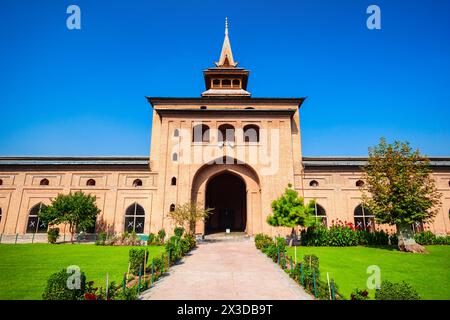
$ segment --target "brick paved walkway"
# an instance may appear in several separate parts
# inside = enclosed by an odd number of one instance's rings
[[[259,300],[308,300],[313,299],[283,271],[267,257],[255,248],[253,240],[230,242],[231,241],[203,243],[188,256],[183,259],[181,264],[172,267],[168,276],[164,277],[142,295],[142,299],[150,299],[163,300],[167,299],[186,300],[204,299],[209,300],[244,300],[248,299]]]

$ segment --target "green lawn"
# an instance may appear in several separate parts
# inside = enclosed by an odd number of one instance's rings
[[[326,272],[330,273],[330,278],[334,278],[342,294],[348,299],[354,288],[366,289],[366,282],[368,275],[365,271],[369,265],[378,265],[381,270],[381,280],[388,280],[392,282],[399,282],[403,280],[411,284],[418,292],[422,299],[450,299],[450,246],[426,246],[430,254],[416,254],[400,252],[391,248],[353,247],[297,247],[297,259],[306,254],[316,254],[319,258],[319,267],[322,279],[326,281]],[[294,248],[288,248],[288,254],[294,257]],[[370,295],[373,299],[374,292],[369,290]]]
[[[88,281],[93,280],[97,286],[105,287],[105,281],[106,273],[109,273],[109,279],[120,283],[128,267],[128,252],[131,247],[113,246],[99,246],[88,244],[61,244],[57,245],[45,244],[0,244],[0,299],[40,299],[48,277],[53,273],[72,265],[78,265],[86,275]],[[161,255],[164,247],[148,246],[151,257]]]

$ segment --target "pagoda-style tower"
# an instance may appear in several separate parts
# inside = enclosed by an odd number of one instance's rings
[[[239,97],[250,97],[250,93],[246,91],[249,73],[249,71],[242,68],[237,68],[238,62],[234,61],[228,34],[228,20],[226,17],[225,26],[225,36],[219,61],[215,63],[216,67],[209,68],[203,72],[204,74],[206,90],[202,94],[203,97],[218,97],[222,96]]]

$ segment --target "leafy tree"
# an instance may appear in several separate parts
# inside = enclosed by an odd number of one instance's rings
[[[60,194],[53,200],[50,206],[46,206],[39,214],[39,218],[50,225],[64,224],[68,224],[71,235],[71,241],[73,244],[73,237],[76,230],[85,230],[95,225],[96,218],[100,211],[100,209],[95,205],[96,197],[91,195],[86,195],[81,191],[70,193],[66,195]]]
[[[425,156],[421,155],[418,150],[413,151],[407,142],[400,142],[396,141],[392,144],[388,144],[383,137],[377,146],[369,149],[369,157],[367,165],[363,169],[366,182],[363,192],[363,203],[375,216],[377,222],[397,226],[398,246],[401,251],[416,252],[425,252],[425,248],[415,242],[411,226],[413,222],[431,222],[441,206],[441,194],[437,190],[429,165],[429,159]]]
[[[168,213],[168,215],[174,222],[178,226],[183,227],[187,226],[190,234],[193,234],[195,231],[195,226],[197,221],[204,220],[211,214],[212,214],[213,208],[206,208],[206,209],[202,206],[192,201],[190,201],[180,205],[176,205],[175,210]]]
[[[315,207],[315,202],[310,200],[306,206],[303,198],[298,196],[298,192],[293,189],[290,183],[281,197],[273,201],[272,204],[273,215],[269,215],[267,218],[267,222],[272,226],[294,227],[299,226],[309,226],[313,224],[314,218],[313,218]]]

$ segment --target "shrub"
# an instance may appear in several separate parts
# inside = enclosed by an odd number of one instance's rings
[[[262,250],[268,247],[274,243],[272,238],[269,236],[261,233],[256,235],[255,234],[254,242],[255,240],[255,245],[257,249]]]
[[[195,235],[193,234],[187,233],[189,234],[185,234],[184,238],[189,242],[189,251],[195,248],[197,244],[196,241]]]
[[[144,265],[144,257],[146,256],[148,260],[149,253],[148,255],[148,249],[133,248],[129,250],[129,252],[130,272],[133,274],[138,275],[142,264],[143,267]]]
[[[398,238],[396,234],[395,233],[389,236],[389,244],[395,246],[399,245],[398,244]]]
[[[375,295],[375,300],[420,300],[420,297],[416,290],[410,285],[404,281],[400,283],[392,283],[388,281],[383,281],[380,288],[376,290]]]
[[[416,233],[414,236],[415,241],[419,244],[422,245],[449,245],[450,243],[450,236],[438,236],[429,231],[423,231],[425,232]]]
[[[328,235],[327,244],[329,246],[337,246],[341,247],[346,246],[357,246],[359,243],[359,239],[358,232],[349,226],[337,225],[332,225],[328,231]]]
[[[48,241],[48,242],[52,244],[56,243],[57,240],[59,236],[59,228],[51,228],[47,231]]]
[[[80,288],[70,289],[69,290],[67,282],[69,278],[74,276],[73,273],[67,273],[67,270],[64,269],[59,272],[53,274],[48,278],[46,287],[42,295],[43,300],[79,300],[83,299],[86,283],[86,278],[84,273],[80,271]]]
[[[184,232],[184,228],[182,227],[176,227],[174,230],[174,235],[178,237],[181,237],[182,236]]]
[[[170,260],[171,262],[175,262],[181,259],[183,255],[181,242],[181,238],[177,236],[173,236],[169,238],[169,239],[165,244],[165,248],[167,253],[170,254]]]
[[[351,300],[369,300],[369,294],[367,290],[361,290],[357,288],[351,293]]]
[[[134,287],[122,289],[118,291],[117,295],[115,296],[115,300],[136,300],[138,296],[137,286],[136,288],[136,286],[132,286]]]
[[[381,230],[382,231],[375,231],[371,232],[366,230],[359,230],[358,232],[359,240],[359,244],[364,245],[376,245],[385,246],[389,245],[389,234]]]
[[[307,228],[306,230],[302,230],[301,235],[301,244],[304,246],[326,246],[328,243],[328,230],[325,226],[321,225],[317,225]]]
[[[163,263],[162,258],[158,257],[157,257],[153,259],[153,264],[155,276],[156,274],[157,276],[161,273],[163,265]]]
[[[105,245],[107,238],[107,233],[105,232],[101,232],[99,233],[98,233],[96,242],[94,243],[97,245]]]
[[[153,233],[149,233],[147,241],[147,245],[155,245],[157,243],[156,240],[156,235]]]
[[[157,242],[161,244],[164,244],[164,240],[165,240],[166,233],[164,229],[162,229],[158,232],[157,237]]]

